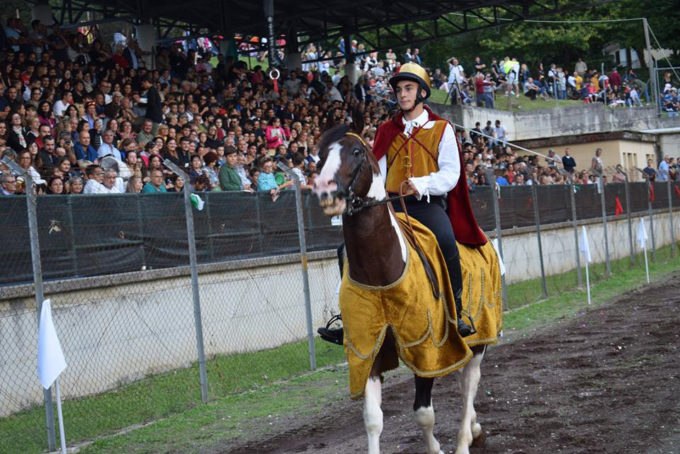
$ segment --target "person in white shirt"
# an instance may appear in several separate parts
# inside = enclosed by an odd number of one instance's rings
[[[463,243],[480,245],[487,241],[474,219],[467,195],[465,178],[461,179],[461,156],[453,127],[449,122],[437,116],[424,106],[424,102],[431,94],[430,76],[419,64],[412,63],[402,66],[400,72],[392,77],[389,81],[396,95],[401,113],[379,127],[373,150],[377,157],[382,174],[386,176],[386,189],[389,194],[398,193],[402,182],[407,181],[405,205],[410,216],[416,219],[432,230],[439,244],[447,264],[458,317],[458,332],[463,337],[473,334],[475,330],[470,318],[470,326],[461,319],[462,305],[462,274],[458,249],[454,232],[454,225],[469,227],[472,233],[457,239]],[[469,208],[457,211],[455,220],[450,216],[453,212],[452,203]],[[400,204],[395,204],[395,211],[402,211]],[[405,142],[411,141],[413,147],[403,146]],[[457,200],[453,203],[449,193]],[[459,66],[455,59],[452,66]]]
[[[121,191],[118,182],[118,176],[115,170],[111,169],[104,172],[103,185],[108,193],[121,193],[125,191]]]
[[[103,184],[104,178],[104,172],[102,168],[98,165],[93,164],[87,167],[85,172],[87,177],[87,182],[84,187],[83,194],[108,194],[109,192]]]
[[[65,91],[62,95],[61,99],[55,102],[53,108],[53,112],[56,117],[61,117],[69,106],[73,104],[73,94],[69,91]]]
[[[451,99],[451,103],[455,105],[460,101],[460,96],[461,86],[465,79],[463,66],[459,64],[458,58],[453,57],[447,61],[449,65],[448,91]]]
[[[114,137],[114,132],[111,130],[106,130],[102,137],[102,143],[97,151],[98,157],[100,159],[106,156],[113,156],[117,161],[122,161],[121,152],[113,145]]]

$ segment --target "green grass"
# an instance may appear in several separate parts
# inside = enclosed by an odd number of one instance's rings
[[[201,403],[199,376],[197,363],[188,368],[175,370],[164,374],[151,376],[114,391],[79,399],[70,400],[64,403],[65,430],[69,444],[75,443],[111,433],[129,426],[165,418],[169,415],[182,412]],[[208,396],[212,399],[268,385],[282,379],[301,374],[310,370],[306,340],[263,351],[218,357],[206,363],[209,387]],[[0,454],[41,452],[45,449],[45,409],[41,406],[0,419]],[[342,349],[317,339],[316,346],[317,368],[345,361]]]
[[[536,101],[532,101],[528,98],[524,96],[517,97],[511,96],[507,97],[502,94],[497,94],[494,108],[501,110],[510,110],[514,111],[529,110],[560,107],[575,106],[585,105],[582,101],[562,100],[556,101],[553,99],[547,101],[537,97]],[[445,99],[449,105],[451,100],[447,100],[447,92],[440,90],[433,90],[430,98],[430,102],[441,104],[445,103]]]
[[[216,358],[207,363],[210,403],[201,404],[197,366],[148,377],[113,392],[64,402],[67,442],[72,445],[88,440],[99,439],[81,451],[87,453],[115,452],[138,453],[165,452],[192,452],[216,450],[225,439],[247,435],[256,427],[274,428],[289,416],[316,412],[329,400],[347,399],[347,370],[343,368],[306,373],[309,367],[306,345],[303,341],[264,351]],[[576,270],[547,278],[548,298],[543,298],[540,278],[513,284],[508,287],[508,304],[510,311],[504,315],[504,329],[509,338],[542,328],[558,320],[572,318],[587,310],[645,284],[644,262],[641,256],[636,256],[636,266],[631,266],[629,258],[611,261],[612,277],[606,278],[604,264],[595,264],[590,267],[592,306],[587,305],[585,289],[577,289]],[[0,420],[0,454],[44,452],[45,447],[44,408],[37,407]],[[650,278],[658,282],[680,268],[680,253],[671,259],[671,247],[658,249],[656,262],[650,261]],[[343,349],[322,341],[316,342],[318,368],[344,362]],[[121,434],[116,433],[124,428],[154,422]]]
[[[629,257],[610,261],[612,275],[607,279],[605,264],[591,264],[589,268],[592,306],[588,306],[586,288],[577,288],[577,276],[576,269],[562,274],[547,277],[548,298],[543,298],[540,278],[513,284],[508,287],[508,306],[511,311],[504,316],[504,330],[519,332],[540,328],[561,318],[572,317],[587,309],[610,300],[624,293],[646,284],[643,255],[639,254],[635,256],[635,265],[631,265]],[[657,249],[656,262],[652,262],[651,251],[648,256],[651,281],[658,281],[680,269],[680,253],[676,250],[675,257],[671,257],[671,246]],[[583,281],[585,287],[585,269],[582,269]]]

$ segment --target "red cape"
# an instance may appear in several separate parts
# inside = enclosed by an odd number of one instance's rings
[[[474,247],[486,244],[487,239],[477,223],[470,202],[468,188],[462,164],[463,160],[460,146],[458,143],[458,149],[461,166],[461,174],[456,185],[448,194],[448,211],[456,240],[460,243]],[[392,141],[403,131],[402,111],[391,119],[381,124],[377,131],[373,147],[374,156],[379,160],[386,155]],[[445,120],[435,114],[426,106],[430,120]]]

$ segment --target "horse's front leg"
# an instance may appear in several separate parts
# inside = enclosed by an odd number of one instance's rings
[[[474,401],[481,376],[481,371],[480,367],[485,351],[485,347],[473,347],[474,356],[462,370],[460,384],[463,403],[463,410],[460,428],[458,433],[456,454],[469,454],[469,446],[478,438],[483,434],[481,426],[476,420],[476,412],[474,408]]]
[[[416,393],[413,407],[415,412],[415,419],[417,424],[423,431],[427,454],[444,454],[440,449],[440,444],[435,437],[433,433],[435,422],[435,416],[432,404],[431,396],[431,392],[434,380],[433,378],[426,378],[415,376]]]
[[[381,409],[381,379],[380,374],[376,372],[374,367],[365,385],[364,408],[363,414],[365,426],[368,438],[368,454],[380,454],[380,436],[383,429],[383,413]]]

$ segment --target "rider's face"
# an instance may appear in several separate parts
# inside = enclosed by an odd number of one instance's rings
[[[416,82],[408,80],[399,81],[396,86],[396,94],[397,100],[401,109],[407,111],[413,108],[415,104],[418,92],[419,86]]]

